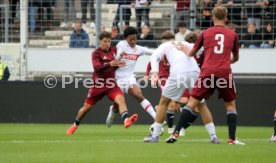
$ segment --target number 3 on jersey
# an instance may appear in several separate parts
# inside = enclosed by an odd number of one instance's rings
[[[215,36],[215,40],[218,40],[218,46],[214,46],[214,52],[217,54],[222,54],[223,53],[224,45],[224,35],[222,34],[216,34]]]

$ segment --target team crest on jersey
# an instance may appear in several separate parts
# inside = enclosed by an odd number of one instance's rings
[[[129,54],[127,55],[123,55],[123,59],[132,60],[137,60],[139,56],[138,54]]]
[[[107,57],[105,56],[104,55],[103,60],[107,60]]]

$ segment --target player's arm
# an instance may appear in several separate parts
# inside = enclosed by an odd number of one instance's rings
[[[123,47],[119,44],[117,44],[116,49],[117,47],[117,51],[116,55],[115,60],[121,60],[121,59],[123,55],[127,55],[127,53],[125,52]]]
[[[149,75],[151,70],[151,66],[150,61],[147,66],[147,68],[145,74],[144,79],[147,80],[149,79]]]
[[[203,32],[198,36],[197,40],[194,45],[192,49],[188,54],[190,56],[195,56],[199,50],[203,45],[203,36],[204,32]]]
[[[159,46],[154,52],[151,57],[150,61],[152,72],[151,80],[151,84],[154,86],[156,86],[158,81],[159,75],[158,77],[159,67],[159,63],[164,57],[165,51],[165,47],[163,46]]]
[[[236,33],[234,44],[234,46],[232,50],[233,58],[231,60],[232,63],[234,63],[238,61],[239,59],[239,50],[238,37]]]
[[[149,48],[140,46],[143,51],[143,54],[148,55],[152,55],[154,52],[154,50],[150,49]],[[138,44],[137,46],[139,46]]]
[[[101,58],[99,54],[100,53],[94,52],[92,54],[92,60],[94,71],[94,72],[98,73],[102,73],[108,69],[110,67],[118,67],[119,65],[119,61],[113,60],[110,62],[106,64],[102,64],[100,60],[101,60]]]

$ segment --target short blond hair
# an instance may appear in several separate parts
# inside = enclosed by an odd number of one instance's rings
[[[219,20],[222,20],[226,18],[227,16],[227,12],[228,14],[227,8],[226,8],[222,6],[219,6],[215,7],[212,11],[212,13],[213,17],[214,17]]]

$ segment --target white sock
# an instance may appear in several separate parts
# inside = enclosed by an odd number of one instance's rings
[[[141,105],[144,109],[146,111],[151,115],[154,120],[156,116],[156,113],[151,104],[147,99],[145,99],[140,103]]]
[[[152,137],[156,138],[157,137],[162,134],[162,130],[163,124],[161,123],[154,122],[156,123],[153,124],[154,126],[153,125],[154,129]]]
[[[210,136],[211,141],[214,137],[217,137],[216,134],[214,123],[209,123],[205,125],[205,127],[207,130]]]

